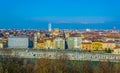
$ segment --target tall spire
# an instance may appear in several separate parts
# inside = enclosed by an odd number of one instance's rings
[[[52,29],[51,28],[51,23],[49,23],[48,26],[48,30],[50,33]]]

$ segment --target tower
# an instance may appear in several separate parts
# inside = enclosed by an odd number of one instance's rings
[[[48,26],[48,30],[50,33],[52,29],[51,28],[51,23],[49,23]]]
[[[114,25],[113,30],[112,32],[115,33],[117,32],[116,27]]]
[[[34,37],[34,49],[38,48],[37,47],[37,34],[35,32]]]

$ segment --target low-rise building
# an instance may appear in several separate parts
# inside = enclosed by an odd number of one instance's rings
[[[91,50],[91,42],[83,42],[82,45],[82,50]]]
[[[54,44],[53,39],[49,39],[51,38],[45,40],[45,48],[48,49],[54,49]]]
[[[0,42],[0,48],[3,48],[3,43]]]
[[[64,38],[62,38],[58,37],[54,39],[54,49],[63,49],[64,51],[65,47],[65,42]]]
[[[118,40],[116,41],[115,42],[116,46],[120,46],[120,41]]]
[[[0,48],[3,48],[3,40],[4,39],[0,38]]]
[[[91,50],[103,50],[103,42],[99,41],[93,41],[91,45]]]
[[[120,46],[116,46],[113,50],[113,52],[111,53],[116,54],[120,54]]]
[[[8,48],[13,48],[18,49],[22,48],[20,49],[28,48],[29,44],[29,40],[28,37],[24,36],[20,37],[12,36],[14,37],[9,37],[8,40]]]
[[[37,49],[44,49],[45,48],[45,44],[44,41],[38,41],[37,44]]]
[[[81,50],[82,46],[82,38],[79,36],[70,36],[67,41],[68,43],[68,48],[71,49],[77,49]]]
[[[108,49],[108,48],[112,50],[116,47],[114,46],[116,46],[114,41],[105,41],[107,42],[103,42],[103,50]]]
[[[120,36],[108,36],[104,38],[104,40],[109,41],[111,41],[120,40]]]

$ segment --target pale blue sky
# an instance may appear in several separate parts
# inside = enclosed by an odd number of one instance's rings
[[[111,22],[115,22],[119,23],[120,21],[120,0],[0,0],[0,24],[16,24],[25,25],[20,23],[24,23],[25,21],[29,22],[27,21],[47,21],[59,23],[61,22],[70,23],[82,23],[86,24],[93,23],[100,23]]]

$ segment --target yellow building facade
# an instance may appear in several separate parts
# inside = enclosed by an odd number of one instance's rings
[[[82,44],[82,50],[91,50],[91,42],[85,42],[83,43]]]
[[[0,48],[3,48],[3,43],[0,43]]]
[[[38,42],[37,45],[37,49],[44,49],[45,47],[45,43],[43,42]]]
[[[45,48],[48,49],[53,49],[54,48],[54,44],[53,40],[49,39],[48,38],[45,42]]]
[[[101,42],[92,42],[91,46],[91,50],[103,50],[103,43]]]

